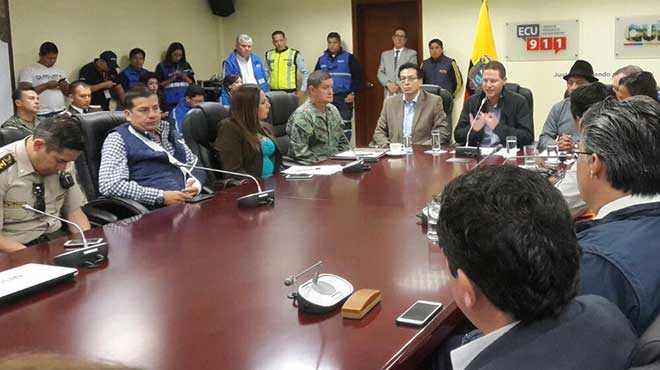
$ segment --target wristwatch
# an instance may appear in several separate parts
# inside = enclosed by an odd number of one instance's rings
[[[163,192],[161,191],[157,197],[155,203],[156,206],[163,206],[165,205],[164,200]]]

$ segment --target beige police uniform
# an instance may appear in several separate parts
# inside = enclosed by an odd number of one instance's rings
[[[44,176],[37,174],[28,156],[26,146],[27,138],[0,148],[0,200],[2,204],[0,211],[0,227],[3,236],[23,244],[28,243],[44,235],[57,231],[61,228],[61,222],[52,218],[40,215],[22,208],[26,204],[34,207],[36,197],[33,193],[33,184],[44,183],[45,193],[46,213],[66,215],[69,211],[78,209],[86,203],[86,199],[77,183],[69,189],[65,189],[60,183],[59,174]],[[76,178],[74,163],[68,163],[66,169]]]

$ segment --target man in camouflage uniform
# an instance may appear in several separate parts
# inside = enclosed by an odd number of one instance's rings
[[[84,139],[79,120],[75,117],[61,115],[46,119],[36,128],[33,135],[0,148],[0,200],[2,204],[0,211],[0,252],[11,252],[25,248],[26,244],[42,242],[48,239],[49,234],[58,233],[62,225],[59,221],[22,208],[27,205],[50,214],[59,215],[77,224],[84,230],[90,229],[90,223],[80,207],[87,201],[76,181],[74,162],[84,148]],[[77,231],[73,228],[69,228],[73,232]]]
[[[336,153],[350,149],[350,145],[343,131],[343,121],[337,108],[331,104],[333,100],[333,82],[330,75],[326,72],[319,70],[311,74],[307,82],[309,99],[294,111],[288,121],[286,130],[290,138],[288,156],[294,159],[305,162],[316,162],[324,160]]]
[[[12,99],[14,103],[15,111],[15,115],[6,120],[0,127],[3,128],[11,128],[20,130],[24,137],[33,133],[36,126],[39,124],[40,120],[36,115],[40,107],[39,100],[39,96],[33,88],[20,88],[20,87],[12,92]]]

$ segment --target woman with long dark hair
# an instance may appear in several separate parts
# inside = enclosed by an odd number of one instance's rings
[[[155,72],[159,80],[165,99],[165,107],[167,111],[173,109],[184,96],[187,88],[190,84],[194,83],[194,73],[192,68],[187,61],[184,46],[179,42],[172,42],[168,48],[164,60],[157,65]]]
[[[222,121],[217,136],[214,147],[219,157],[222,170],[249,174],[256,177],[267,178],[279,172],[282,162],[282,155],[277,146],[271,126],[264,122],[270,109],[270,105],[264,93],[257,85],[250,84],[239,87],[233,95],[231,100],[230,117]]]

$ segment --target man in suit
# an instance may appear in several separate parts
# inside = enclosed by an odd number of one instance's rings
[[[91,96],[92,94],[90,86],[86,83],[82,81],[76,81],[71,83],[69,89],[69,98],[72,100],[68,108],[68,112],[72,114],[81,114],[88,113],[92,111],[98,111],[99,109],[90,110]]]
[[[468,319],[483,335],[453,350],[448,357],[437,358],[435,368],[447,368],[450,364],[455,370],[562,369],[577,369],[622,370],[627,368],[629,356],[638,340],[630,324],[614,304],[598,296],[576,296],[580,263],[580,251],[568,208],[561,195],[546,179],[536,173],[513,166],[496,166],[471,171],[453,180],[445,188],[441,197],[441,209],[438,220],[438,234],[447,265],[447,285],[455,302]]]
[[[504,144],[507,136],[516,136],[518,147],[531,144],[534,140],[534,134],[533,117],[526,100],[522,95],[503,89],[506,82],[506,70],[503,64],[497,61],[492,61],[484,66],[482,73],[481,93],[472,95],[464,105],[454,132],[456,144],[463,145],[490,147],[494,147],[501,143]]]
[[[398,76],[399,67],[404,64],[411,63],[417,64],[417,53],[415,50],[406,48],[405,45],[407,41],[407,32],[403,27],[399,27],[394,30],[392,38],[393,44],[393,49],[385,51],[381,54],[381,58],[377,76],[379,82],[383,85],[384,89],[385,99],[389,96],[399,93],[399,74]]]
[[[402,142],[403,137],[410,137],[413,144],[427,145],[431,144],[431,130],[438,129],[441,133],[441,143],[449,143],[450,133],[448,119],[443,107],[441,97],[426,92],[421,89],[423,82],[421,69],[413,63],[407,63],[400,66],[398,77],[400,87],[403,95],[397,95],[386,98],[373,137],[374,143],[385,146],[391,142]]]

